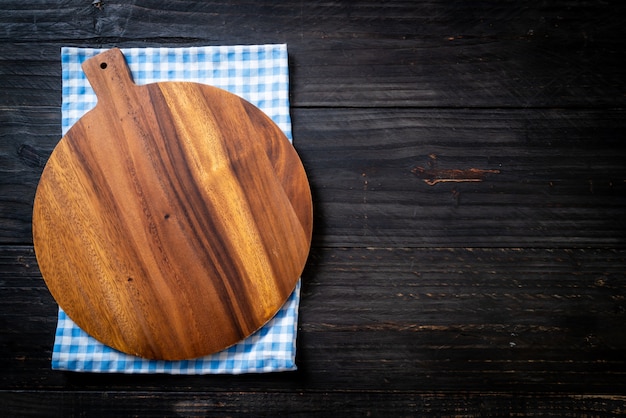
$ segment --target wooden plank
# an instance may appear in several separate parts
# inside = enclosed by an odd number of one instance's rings
[[[67,39],[68,32],[74,34],[76,39],[111,36],[133,38],[146,37],[173,38],[219,36],[249,36],[254,33],[289,34],[297,31],[302,37],[319,38],[407,38],[418,36],[436,36],[467,33],[487,36],[510,35],[522,30],[526,36],[549,35],[567,37],[570,30],[594,30],[593,34],[608,34],[610,30],[620,30],[618,19],[598,25],[601,19],[621,10],[622,5],[568,0],[559,0],[548,5],[539,0],[531,0],[522,5],[512,1],[500,2],[489,0],[471,2],[413,1],[400,1],[386,3],[364,0],[345,2],[326,2],[314,1],[303,3],[292,1],[273,2],[269,0],[228,2],[222,1],[199,3],[192,0],[181,0],[169,3],[153,2],[138,5],[113,0],[109,1],[106,8],[98,9],[89,4],[63,1],[50,8],[42,0],[4,0],[2,7],[2,23],[7,25],[2,37],[28,40]],[[139,24],[133,25],[131,19]]]
[[[624,110],[498,110],[342,109],[293,109],[295,146],[304,163],[314,195],[314,243],[326,246],[530,246],[559,247],[599,245],[622,246],[626,235],[623,213],[626,202],[626,149],[622,143],[626,125]],[[51,132],[58,117],[54,108],[44,108],[41,113],[31,108],[19,108],[17,112],[0,113],[0,151],[0,213],[2,217],[0,243],[32,243],[30,221],[32,200],[44,162],[58,140]],[[488,170],[479,181],[464,181],[471,173],[453,180],[449,170]],[[416,167],[422,167],[426,173],[415,172]],[[431,185],[433,179],[443,180]]]
[[[581,250],[499,250],[479,249],[403,250],[397,249],[364,250],[350,249],[321,252],[319,261],[313,260],[307,272],[311,275],[303,290],[302,317],[302,345],[309,348],[303,355],[315,364],[316,373],[324,371],[329,379],[352,387],[369,385],[364,380],[349,381],[361,369],[379,375],[381,388],[441,388],[444,381],[447,389],[467,390],[470,385],[483,386],[478,376],[489,381],[488,386],[530,385],[526,389],[540,390],[549,380],[582,390],[601,376],[616,382],[624,377],[623,351],[626,343],[620,330],[623,319],[621,296],[625,282],[623,272],[623,252],[601,252]]]
[[[3,46],[0,59],[3,63],[0,105],[48,104],[59,99],[60,81],[59,47],[63,45],[118,46],[171,46],[232,44],[256,42],[288,44],[291,58],[293,106],[342,106],[373,107],[419,106],[434,107],[623,106],[626,102],[622,86],[622,66],[626,53],[620,45],[626,30],[620,19],[626,11],[626,5],[566,0],[548,3],[537,1],[520,3],[439,1],[382,3],[369,1],[324,3],[320,2],[245,2],[235,7],[227,2],[195,2],[191,1],[138,5],[112,1],[100,11],[86,2],[65,2],[51,8],[47,2],[31,0],[27,2],[7,1],[0,4],[0,23],[5,30],[0,35]]]
[[[360,392],[339,393],[327,392],[272,392],[268,393],[250,392],[206,392],[202,391],[180,392],[123,392],[109,391],[105,393],[79,392],[70,398],[65,392],[31,391],[19,392],[0,392],[0,398],[9,416],[34,415],[52,417],[64,417],[80,411],[98,411],[99,416],[123,416],[130,415],[153,416],[281,416],[286,415],[291,417],[332,415],[339,411],[348,412],[352,416],[376,416],[391,415],[395,417],[428,416],[540,416],[550,417],[579,416],[608,417],[623,416],[625,397],[594,395],[587,396],[548,394],[513,394],[500,392],[486,393],[394,393]]]
[[[25,243],[32,243],[30,221],[34,196],[38,181],[44,166],[52,150],[61,137],[60,121],[60,108],[53,107],[23,107],[0,110],[0,242]]]
[[[626,172],[623,162],[626,150],[620,140],[625,130],[624,118],[620,111],[501,110],[487,111],[311,109],[294,111],[295,143],[309,174],[316,204],[317,245],[345,246],[536,246],[623,245],[626,234],[622,215],[625,202]],[[462,174],[459,179],[449,173],[459,169]],[[483,171],[477,180],[470,170]]]
[[[0,320],[4,324],[0,331],[0,390],[36,389],[108,390],[188,390],[197,386],[209,391],[373,391],[377,392],[418,391],[484,391],[513,390],[619,394],[626,390],[626,338],[622,331],[626,313],[625,250],[595,249],[562,250],[554,249],[332,249],[315,249],[305,270],[299,324],[297,373],[239,376],[135,376],[61,373],[49,370],[56,308],[39,275],[31,247],[0,247]]]

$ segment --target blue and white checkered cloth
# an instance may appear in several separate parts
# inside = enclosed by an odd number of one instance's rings
[[[144,359],[119,352],[99,342],[82,330],[59,307],[58,322],[52,356],[52,369],[87,372],[201,374],[240,374],[295,370],[296,335],[300,290],[300,280],[296,288],[274,318],[258,331],[239,343],[221,352],[196,359],[177,361],[161,361]],[[136,85],[162,81],[190,81],[213,85],[238,95],[260,108],[283,130],[288,139],[292,140],[289,106],[288,62],[286,45],[239,45],[179,48],[134,48],[122,49]],[[62,130],[63,136],[75,122],[96,104],[97,99],[81,68],[81,64],[87,59],[104,51],[104,49],[65,47],[62,51]]]

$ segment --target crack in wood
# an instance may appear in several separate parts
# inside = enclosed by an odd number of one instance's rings
[[[483,169],[472,168],[466,169],[446,169],[426,168],[417,166],[410,170],[415,175],[423,180],[428,185],[432,186],[438,183],[449,182],[482,182],[488,174],[499,174],[501,170]]]

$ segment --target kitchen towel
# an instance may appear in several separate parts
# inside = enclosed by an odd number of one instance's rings
[[[99,342],[82,330],[59,307],[57,328],[52,356],[52,369],[82,372],[196,374],[234,374],[271,372],[295,370],[296,337],[300,289],[300,280],[296,288],[276,315],[262,328],[247,338],[223,351],[203,357],[179,361],[148,360],[119,352]],[[289,86],[287,48],[284,44],[271,45],[242,45],[175,48],[121,48],[136,84],[140,85],[160,81],[187,81],[203,83],[224,89],[241,97],[260,108],[281,128],[291,142],[292,138],[289,110]],[[61,49],[62,69],[62,134],[65,135],[71,126],[96,104],[97,99],[81,68],[81,63],[106,49],[65,47]]]

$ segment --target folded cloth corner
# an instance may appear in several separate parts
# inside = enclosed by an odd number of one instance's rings
[[[272,372],[295,370],[296,337],[300,291],[300,279],[295,290],[274,317],[258,331],[237,344],[217,353],[199,358],[176,361],[148,360],[123,353],[101,343],[81,329],[59,308],[57,326],[52,356],[52,369],[80,372],[120,373],[213,374],[234,374]],[[121,48],[136,84],[140,85],[159,81],[188,81],[202,83],[224,89],[241,97],[260,108],[281,128],[291,142],[292,138],[289,110],[289,85],[287,48],[285,44],[245,45],[172,48]],[[71,126],[96,104],[96,96],[81,68],[83,61],[106,50],[94,48],[65,47],[61,49],[62,71],[62,134],[65,135]]]

